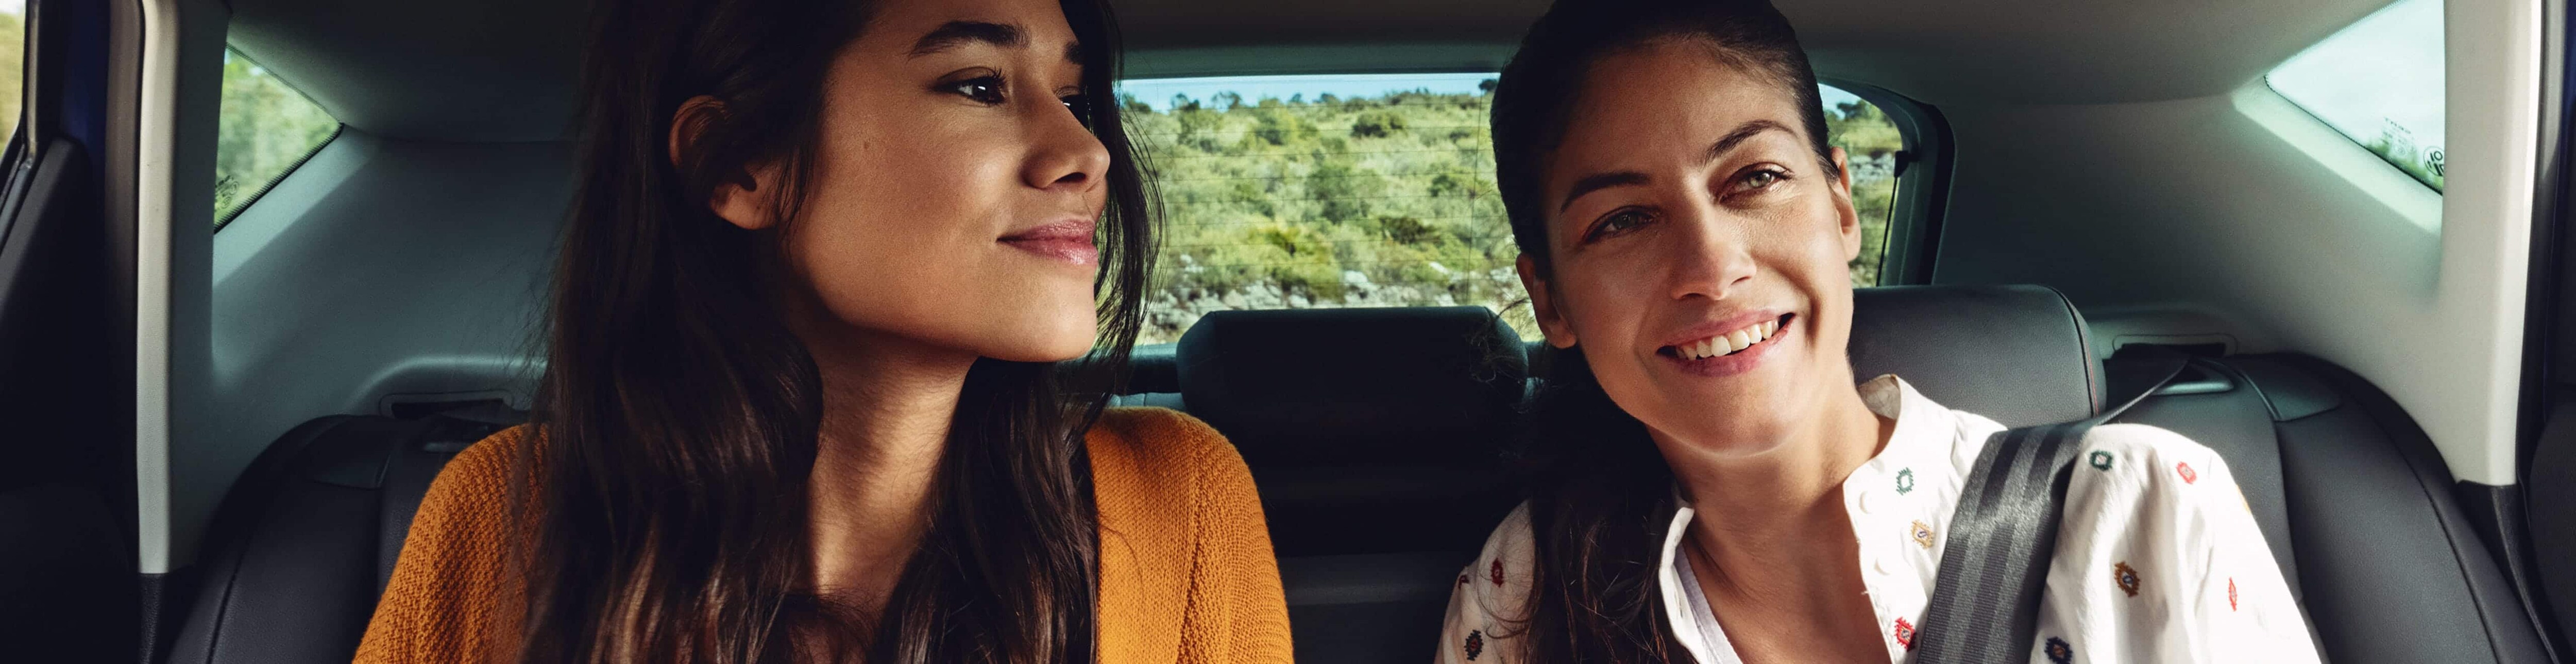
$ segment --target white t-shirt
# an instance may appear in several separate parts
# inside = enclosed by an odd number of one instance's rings
[[[2172,431],[2139,424],[2108,424],[2093,428],[2083,441],[2068,488],[2057,542],[2043,595],[2030,661],[2036,664],[2136,662],[2318,662],[2307,626],[2227,466],[2215,452]],[[2006,428],[1983,416],[1942,408],[1894,376],[1879,376],[1859,388],[1871,411],[1896,422],[1885,449],[1844,480],[1843,499],[1857,537],[1864,581],[1890,661],[1906,664],[1935,584],[1947,530],[1965,480],[1988,438]],[[1499,524],[1454,589],[1436,663],[1517,663],[1534,553],[1526,503]],[[1699,664],[1740,663],[1679,550],[1695,512],[1685,504],[1674,512],[1662,550],[1659,596],[1681,644]]]

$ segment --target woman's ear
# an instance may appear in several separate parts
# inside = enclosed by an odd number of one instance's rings
[[[711,212],[740,228],[756,230],[772,226],[774,219],[777,167],[773,164],[759,164],[727,174],[708,194],[708,205]],[[667,144],[668,158],[675,169],[687,169],[694,142],[700,138],[710,123],[722,121],[725,110],[723,102],[712,96],[700,95],[686,101],[675,111]]]
[[[1839,147],[1829,148],[1829,154],[1836,176],[1832,186],[1832,197],[1839,216],[1838,229],[1846,263],[1857,259],[1864,245],[1861,226],[1852,200],[1851,171],[1846,150]]]
[[[1523,254],[1516,260],[1516,269],[1532,304],[1534,318],[1541,328],[1547,343],[1559,349],[1571,348],[1577,341],[1574,332],[1566,322],[1552,297],[1552,293],[1544,277],[1540,276],[1534,261],[1530,256]]]

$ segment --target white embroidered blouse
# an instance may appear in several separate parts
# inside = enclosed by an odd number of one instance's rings
[[[2318,662],[2308,628],[2228,468],[2215,452],[2174,432],[2146,425],[2109,423],[2086,435],[2070,484],[2029,661],[2036,663],[2121,662]],[[1947,527],[1965,479],[1989,437],[2006,428],[1986,417],[1941,407],[1894,376],[1881,376],[1859,387],[1870,409],[1896,423],[1882,452],[1850,474],[1841,487],[1864,566],[1863,577],[1891,662],[1905,664],[1935,585]],[[1533,550],[1526,503],[1501,522],[1453,591],[1436,663],[1517,663]],[[1686,504],[1673,513],[1662,553],[1659,594],[1678,641],[1699,664],[1740,664],[1679,548],[1694,513]]]

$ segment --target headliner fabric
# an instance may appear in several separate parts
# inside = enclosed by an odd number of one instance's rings
[[[1853,0],[1782,2],[1824,77],[1882,87],[1934,104],[2026,103],[2033,104],[2111,103],[2204,97],[2233,89],[2384,4],[2387,0],[2270,0],[2212,3],[2078,3],[1993,0],[1906,4]],[[551,140],[570,136],[586,20],[581,0],[456,0],[428,9],[410,4],[297,0],[231,0],[227,41],[294,85],[344,122],[385,137],[477,142]],[[1130,58],[1144,75],[1341,74],[1360,72],[1496,71],[1549,3],[1544,0],[1324,0],[1288,3],[1214,3],[1197,0],[1113,0]]]

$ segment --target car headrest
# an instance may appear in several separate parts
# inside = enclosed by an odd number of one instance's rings
[[[2099,409],[2104,391],[2100,363],[2089,346],[2086,324],[2071,303],[2055,289],[2026,285],[1989,286],[1905,286],[1856,289],[1849,355],[1859,381],[1891,373],[1903,378],[1925,396],[1948,407],[1980,414],[2013,428],[2088,418]]]
[[[1483,307],[1439,307],[1229,311],[1211,312],[1196,322],[1176,345],[1178,385],[1191,413],[1227,435],[1252,465],[1266,464],[1456,462],[1458,453],[1490,457],[1510,425],[1526,384],[1526,350],[1515,332]]]

